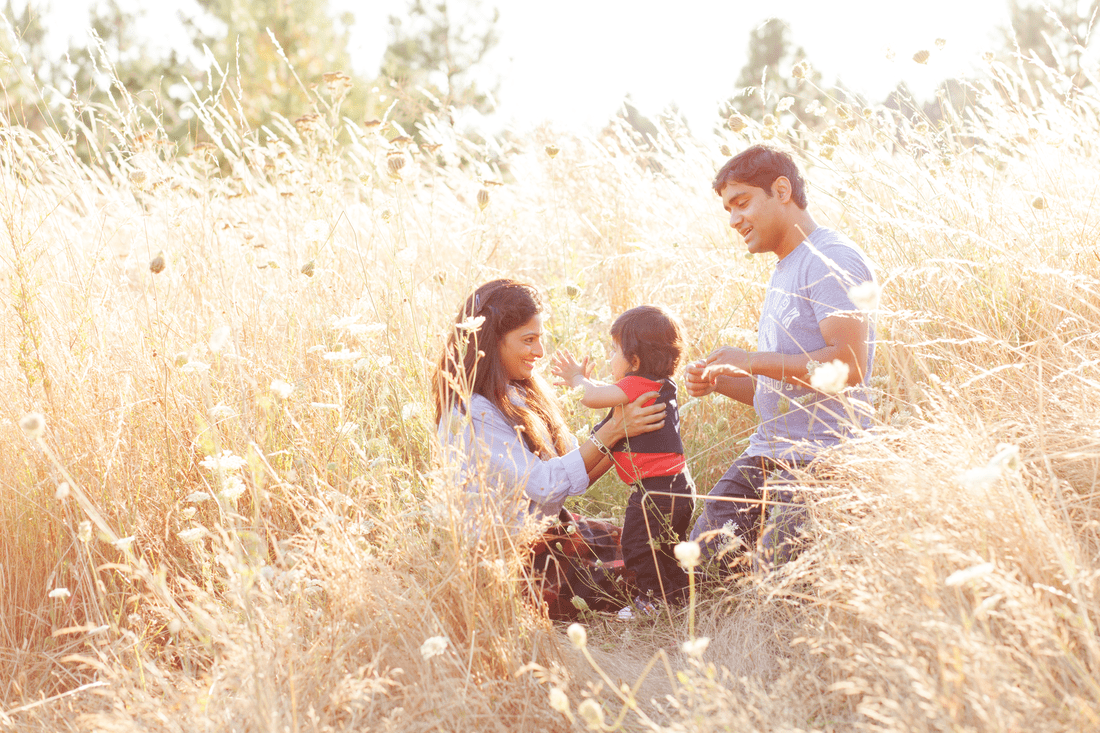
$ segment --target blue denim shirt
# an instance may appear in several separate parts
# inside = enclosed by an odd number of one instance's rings
[[[454,480],[465,492],[467,518],[476,523],[488,519],[505,522],[510,528],[518,529],[531,515],[536,519],[556,517],[568,497],[583,494],[589,486],[588,475],[575,439],[569,435],[573,449],[565,455],[544,460],[530,451],[515,429],[495,405],[483,396],[474,393],[465,414],[457,408],[443,418],[437,428],[437,435],[442,446],[444,466],[454,470]]]

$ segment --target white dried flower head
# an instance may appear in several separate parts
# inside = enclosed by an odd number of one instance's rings
[[[421,655],[424,660],[429,660],[434,657],[442,655],[446,650],[449,644],[449,640],[443,636],[433,636],[424,641],[419,650]]]
[[[52,590],[48,593],[48,597],[52,599],[56,599],[58,598],[62,599],[70,597],[71,595],[70,591],[64,587],[59,587]]]
[[[748,125],[747,121],[739,114],[732,114],[728,119],[728,125],[732,132],[739,132],[745,129]]]
[[[821,142],[826,145],[831,145],[835,146],[839,144],[840,140],[840,132],[838,128],[834,126],[831,126],[822,133]]]
[[[936,38],[935,43],[937,49],[941,50],[947,45],[947,40],[943,38]]]
[[[987,63],[992,63],[995,57],[993,51],[987,51],[982,53],[982,57],[983,61]]]
[[[70,494],[71,490],[68,482],[61,482],[55,491],[55,498],[59,501],[64,501]]]
[[[201,466],[210,470],[237,471],[247,463],[244,458],[237,456],[228,450],[223,450],[220,455],[214,456],[206,456],[200,463]]]
[[[78,538],[81,542],[86,543],[90,542],[92,535],[92,524],[89,520],[81,521],[78,526]]]
[[[484,316],[474,316],[456,324],[455,328],[460,331],[477,331],[486,320]]]
[[[955,572],[948,576],[944,582],[947,587],[956,586],[983,577],[992,573],[995,568],[994,562],[984,562]]]
[[[167,629],[169,633],[174,635],[179,633],[182,627],[181,622],[177,619],[172,619],[167,625]]]
[[[235,475],[227,477],[224,487],[218,493],[220,498],[227,502],[234,503],[243,495],[246,489],[245,485],[242,479]]]
[[[967,470],[961,474],[956,479],[960,485],[972,491],[979,491],[991,485],[1000,479],[1002,471],[1000,466],[992,465],[988,465]]]
[[[180,367],[180,371],[186,373],[201,373],[206,371],[210,368],[208,364],[195,359],[191,359]]]
[[[893,61],[896,57],[896,53],[892,47],[886,47],[884,54],[885,58],[889,61]]]
[[[681,646],[681,651],[688,656],[698,659],[702,657],[709,645],[710,639],[707,637],[700,637],[683,642]]]
[[[223,349],[227,343],[230,337],[231,331],[229,326],[221,326],[213,331],[208,343],[210,351],[217,353]]]
[[[284,400],[290,397],[294,390],[294,386],[283,380],[279,379],[273,379],[270,385],[271,392],[279,399]]]
[[[769,140],[775,137],[776,133],[776,128],[773,126],[765,126],[760,129],[760,137],[765,140]]]
[[[1019,470],[1021,466],[1020,453],[1019,447],[1015,445],[1003,443],[999,443],[996,448],[997,451],[990,461],[988,466],[997,467],[1002,470],[1015,471]]]
[[[566,715],[570,715],[570,705],[569,700],[565,692],[560,688],[555,686],[550,689],[549,694],[549,703],[551,708],[558,712]]]
[[[776,113],[780,113],[788,111],[792,106],[794,102],[794,98],[790,96],[786,96],[779,100],[776,106]]]
[[[763,118],[763,123],[765,127],[772,127],[776,125],[777,121],[775,116],[771,114],[765,114]]]
[[[196,526],[181,531],[176,535],[183,543],[192,543],[201,540],[206,534],[206,529],[200,526]]]
[[[422,413],[422,409],[419,403],[414,402],[410,402],[403,405],[401,412],[402,420],[407,422],[417,417]]]
[[[690,568],[698,566],[701,554],[701,549],[699,543],[692,541],[686,541],[675,544],[674,553],[677,560],[684,568]]]
[[[869,312],[877,310],[879,306],[881,291],[877,284],[872,280],[857,284],[848,290],[848,295],[854,305],[862,311]]]
[[[827,160],[832,160],[834,156],[837,148],[833,145],[824,145],[821,149],[821,157]]]
[[[136,187],[140,189],[144,189],[148,179],[147,171],[142,170],[133,170],[129,176],[130,182]]]
[[[234,409],[224,404],[219,403],[210,409],[210,416],[215,420],[222,420],[236,417],[237,413]]]
[[[117,548],[125,552],[130,550],[136,537],[132,536],[119,538],[113,543]]]
[[[212,500],[213,497],[207,492],[203,491],[197,491],[187,495],[184,499],[184,501],[190,503],[197,503]]]
[[[579,649],[585,647],[587,642],[587,636],[585,627],[578,623],[571,623],[567,629],[567,636],[575,647]]]
[[[44,433],[46,424],[44,416],[40,413],[32,412],[23,416],[19,421],[19,425],[29,440],[36,440],[41,438]]]
[[[198,510],[194,507],[184,507],[180,512],[180,517],[183,521],[187,521],[194,517]]]
[[[811,386],[818,391],[830,394],[835,394],[840,392],[846,387],[849,374],[849,366],[838,358],[827,363],[816,365],[811,375]]]
[[[595,730],[602,730],[605,726],[603,709],[601,704],[592,698],[587,698],[578,705],[578,713],[590,729]]]
[[[792,77],[796,79],[805,79],[810,75],[811,67],[809,63],[805,60],[793,65],[791,73]]]

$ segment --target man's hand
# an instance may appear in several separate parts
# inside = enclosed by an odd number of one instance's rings
[[[710,394],[716,390],[716,379],[704,379],[704,372],[707,365],[706,360],[699,360],[690,363],[686,366],[684,374],[688,395],[695,398],[700,398]]]
[[[722,346],[712,352],[706,359],[706,366],[723,365],[733,367],[733,369],[719,372],[731,376],[750,376],[750,353],[742,349],[730,346]]]

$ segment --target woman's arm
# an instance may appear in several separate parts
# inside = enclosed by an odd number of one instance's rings
[[[443,441],[458,450],[467,480],[480,478],[486,485],[496,488],[504,499],[510,491],[520,491],[529,499],[539,505],[543,514],[552,515],[560,509],[567,497],[584,493],[590,482],[603,474],[611,466],[591,439],[586,440],[576,449],[564,455],[544,461],[530,451],[513,426],[508,423],[501,412],[486,399],[476,395],[470,400],[469,418],[456,414],[443,419],[453,421],[453,430],[444,425],[440,431]],[[615,413],[595,434],[604,445],[612,445],[628,435],[637,435],[660,428],[664,423],[664,403],[643,407],[644,402],[658,395],[650,391],[622,408],[616,408]]]

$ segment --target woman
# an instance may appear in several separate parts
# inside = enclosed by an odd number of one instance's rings
[[[601,450],[625,437],[653,431],[664,425],[664,404],[640,406],[657,394],[648,392],[624,408],[579,446],[565,425],[559,408],[533,367],[543,355],[542,302],[534,287],[502,278],[482,285],[463,304],[435,375],[436,411],[439,437],[449,464],[458,468],[457,479],[466,492],[467,520],[472,520],[477,535],[491,522],[503,522],[509,530],[518,529],[531,516],[537,519],[556,517],[568,497],[581,494],[612,465]]]

